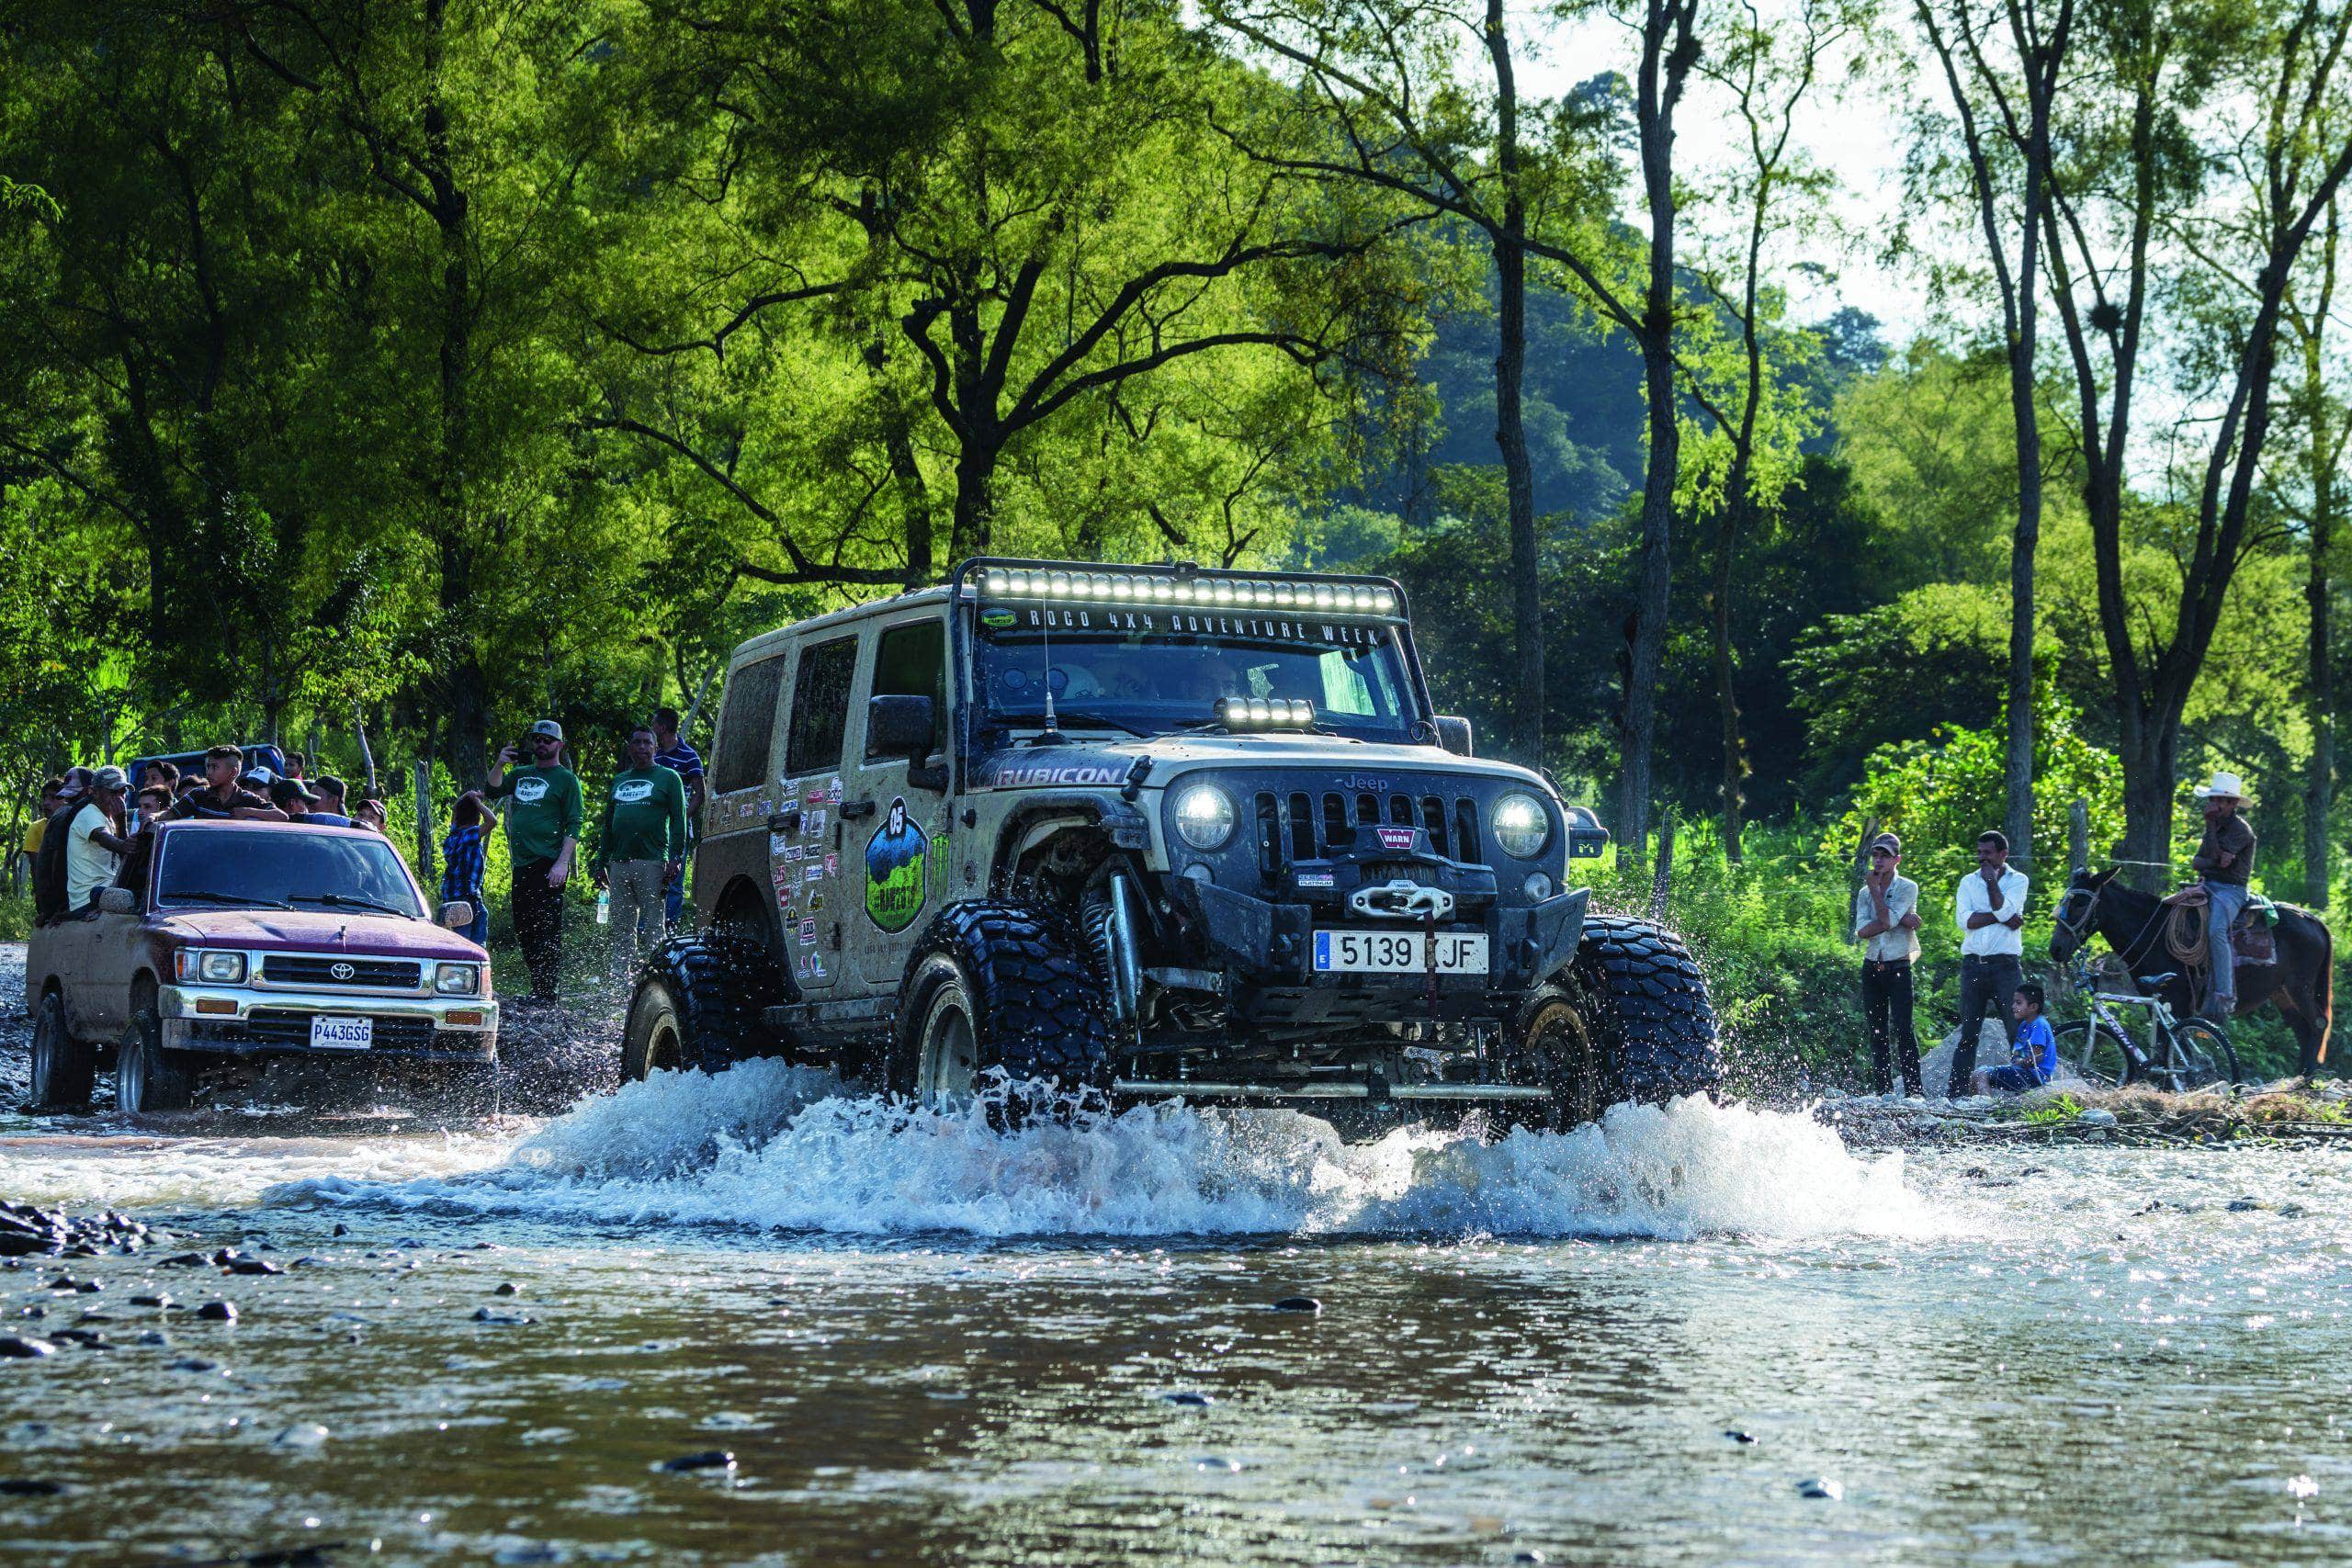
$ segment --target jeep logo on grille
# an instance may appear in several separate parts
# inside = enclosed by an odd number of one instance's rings
[[[329,972],[333,978],[341,982],[348,982],[354,979],[357,973],[356,966],[346,962],[337,962],[331,966]]]
[[[1389,787],[1389,781],[1385,777],[1351,774],[1336,780],[1336,787],[1344,790],[1362,793],[1385,793]]]
[[[1416,830],[1408,827],[1384,827],[1377,828],[1377,834],[1383,849],[1391,852],[1401,852],[1409,850],[1413,845]]]

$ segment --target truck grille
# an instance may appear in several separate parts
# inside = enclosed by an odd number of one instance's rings
[[[1255,797],[1254,830],[1260,870],[1272,877],[1287,863],[1326,858],[1336,849],[1357,846],[1357,829],[1377,826],[1407,826],[1425,829],[1436,855],[1464,863],[1478,862],[1478,811],[1475,799],[1395,792],[1387,795],[1261,791]]]
[[[247,1037],[257,1043],[308,1048],[312,1013],[285,1010],[254,1009],[249,1013],[245,1027]],[[371,1040],[377,1048],[420,1049],[432,1045],[435,1030],[432,1019],[375,1015]]]
[[[262,959],[262,979],[277,985],[333,986],[413,990],[421,986],[421,964],[414,961],[277,954],[270,954]],[[338,968],[350,970],[349,974],[336,974]]]

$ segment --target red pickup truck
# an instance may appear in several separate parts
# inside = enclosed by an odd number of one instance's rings
[[[259,821],[194,819],[159,824],[143,886],[104,889],[96,913],[36,929],[28,944],[26,1004],[34,1024],[30,1056],[35,1107],[63,1110],[85,1105],[103,1059],[111,1057],[119,1109],[132,1114],[188,1106],[200,1076],[217,1068],[289,1056],[390,1062],[442,1077],[485,1074],[495,1063],[498,1014],[486,951],[448,929],[471,920],[467,904],[433,907],[390,843],[370,829]]]

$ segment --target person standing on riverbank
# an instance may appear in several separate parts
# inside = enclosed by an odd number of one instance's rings
[[[596,886],[611,888],[609,966],[616,984],[626,985],[634,973],[638,957],[659,944],[664,932],[664,892],[678,878],[686,849],[686,792],[679,772],[657,763],[655,733],[650,725],[633,728],[625,746],[624,767],[613,776],[591,866]]]
[[[2234,953],[2230,931],[2247,902],[2256,838],[2242,811],[2246,803],[2242,782],[2233,773],[2215,772],[2210,782],[2194,791],[2205,821],[2204,836],[2192,862],[2207,897],[2208,967],[2210,972],[2203,1017],[2225,1025],[2235,1008]]]
[[[510,911],[532,983],[531,1000],[546,1004],[558,1000],[562,943],[563,891],[572,870],[582,818],[582,791],[576,775],[562,764],[564,734],[558,721],[544,718],[530,725],[526,737],[535,761],[508,772],[518,757],[515,746],[503,748],[489,775],[485,798],[510,800],[506,821],[512,867]]]
[[[1919,954],[1917,906],[1918,889],[1915,881],[1898,874],[1902,843],[1896,834],[1883,833],[1871,846],[1871,867],[1855,898],[1855,937],[1866,943],[1862,973],[1862,995],[1871,1053],[1874,1088],[1881,1096],[1892,1092],[1893,1056],[1898,1057],[1906,1095],[1924,1097],[1921,1064],[1914,1023],[1913,965]]]
[[[698,830],[704,799],[705,768],[697,750],[680,735],[681,717],[674,708],[665,706],[659,709],[654,717],[655,763],[677,773],[685,794],[689,840]],[[665,927],[673,931],[683,916],[685,857],[683,849],[677,866],[664,887]]]
[[[1962,939],[1959,1033],[1945,1090],[1954,1100],[1968,1094],[1973,1076],[1982,1019],[1986,1010],[1995,1010],[2014,1049],[2018,1026],[2009,1004],[2023,978],[2021,928],[2030,879],[2007,864],[2009,844],[2002,832],[1987,829],[1976,841],[1978,870],[1962,879],[1955,896],[1955,919]]]

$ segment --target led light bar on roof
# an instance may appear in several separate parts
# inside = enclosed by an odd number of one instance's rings
[[[1102,571],[1075,571],[1022,568],[989,568],[980,575],[980,591],[990,598],[1074,600],[1116,604],[1137,604],[1217,609],[1295,610],[1329,614],[1386,615],[1398,615],[1397,595],[1388,587],[1374,584]]]

